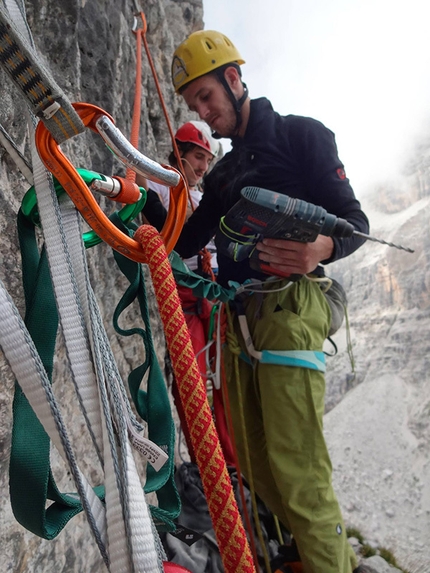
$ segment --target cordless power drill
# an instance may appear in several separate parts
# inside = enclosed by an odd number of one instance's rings
[[[331,237],[346,238],[354,235],[369,240],[375,241],[410,252],[413,250],[369,236],[356,230],[352,224],[345,220],[327,212],[324,208],[280,193],[257,187],[246,187],[241,190],[241,198],[220,221],[220,232],[217,238],[217,249],[236,261],[242,261],[250,257],[250,265],[253,269],[273,274],[273,270],[258,259],[258,252],[255,248],[256,244],[265,237],[282,239],[303,242],[314,242],[319,234]]]

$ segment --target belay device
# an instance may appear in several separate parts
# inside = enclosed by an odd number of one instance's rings
[[[314,242],[319,234],[332,237],[345,238],[355,235],[368,240],[374,241],[412,253],[411,249],[369,236],[356,230],[352,224],[345,220],[327,212],[324,208],[280,193],[257,187],[246,187],[241,190],[241,198],[220,221],[221,234],[217,238],[217,249],[236,261],[242,261],[249,257],[251,268],[262,271],[261,262],[255,249],[256,244],[264,238],[276,238],[301,242]]]

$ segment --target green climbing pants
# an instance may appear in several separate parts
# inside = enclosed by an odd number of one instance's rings
[[[245,347],[236,316],[234,319],[235,336],[225,352],[226,375],[236,443],[242,473],[250,480],[246,458],[248,454],[255,491],[295,538],[305,573],[350,573],[356,566],[355,555],[348,542],[339,506],[331,482],[332,467],[323,434],[325,379],[321,372],[304,368],[264,364],[254,361],[252,365],[238,356]],[[282,292],[270,292],[263,295],[255,293],[247,297],[244,303],[248,324],[254,345],[257,350],[321,350],[330,327],[331,310],[318,284],[303,278]],[[274,290],[286,282],[280,281],[273,283],[264,283],[264,287]]]

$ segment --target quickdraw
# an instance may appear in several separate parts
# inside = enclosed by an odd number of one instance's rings
[[[35,135],[36,148],[46,168],[54,175],[89,225],[102,240],[108,244],[115,250],[138,262],[144,262],[144,256],[141,247],[137,242],[120,231],[108,218],[101,209],[76,169],[62,152],[54,138],[41,121],[37,127]],[[172,250],[177,241],[185,219],[187,202],[184,179],[173,167],[166,166],[166,170],[175,173],[177,184],[171,188],[171,202],[172,206],[169,210],[166,222],[161,233],[168,252]],[[99,107],[85,103],[74,103],[73,107],[86,127],[97,133],[101,133],[96,125],[99,118],[107,118],[113,123],[112,118]]]

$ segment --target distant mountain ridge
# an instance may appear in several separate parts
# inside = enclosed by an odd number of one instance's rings
[[[340,348],[338,355],[328,359],[326,431],[334,468],[334,481],[347,521],[360,529],[371,539],[393,550],[401,563],[415,573],[428,573],[430,569],[430,221],[430,146],[421,146],[422,156],[415,159],[415,171],[410,167],[406,176],[394,183],[380,186],[362,202],[371,222],[370,234],[415,249],[413,255],[369,241],[349,258],[328,266],[327,272],[342,283],[347,291],[350,328],[356,372],[354,377],[346,348],[346,332],[344,327],[334,338]]]

